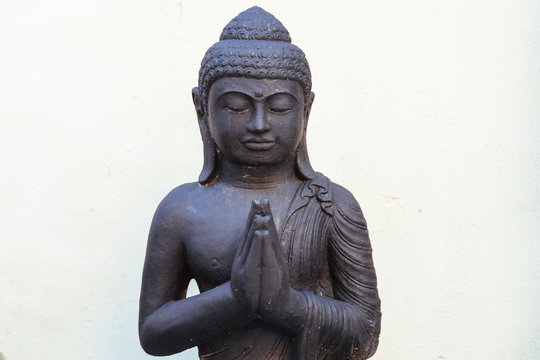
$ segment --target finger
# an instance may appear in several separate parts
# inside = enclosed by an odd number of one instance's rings
[[[264,231],[270,231],[270,225],[269,227],[270,220],[270,216],[266,215],[267,216],[261,216],[259,215],[254,217],[254,226],[255,230]]]
[[[277,255],[284,260],[284,258],[282,254],[282,250],[280,242],[280,239],[276,228],[272,214],[271,215],[270,213],[268,222],[267,227],[270,233],[269,239],[272,246],[274,250],[276,255]]]
[[[256,224],[256,229],[264,229],[269,232],[268,236],[265,242],[265,246],[270,246],[272,249],[273,255],[279,264],[286,264],[281,247],[280,240],[278,235],[276,229],[271,213],[270,214],[261,218],[261,222]],[[263,260],[265,256],[263,253]]]
[[[260,216],[257,211],[253,206],[248,217],[248,221],[245,228],[243,237],[242,242],[238,248],[235,257],[234,263],[237,263],[243,265],[247,258],[252,245],[253,235],[256,229],[254,224],[259,221]]]
[[[244,263],[250,249],[252,240],[253,234],[256,229],[253,228],[255,222],[260,222],[257,217],[264,216],[264,210],[268,205],[268,200],[266,199],[258,200],[256,199],[252,201],[249,215],[248,216],[243,237],[242,242],[238,248],[236,253],[236,257],[240,263]]]
[[[252,202],[252,209],[255,209],[259,214],[263,216],[268,215],[270,210],[269,203],[268,199],[264,198],[262,199],[254,199]]]
[[[245,263],[244,271],[244,275],[246,279],[245,290],[246,294],[248,297],[248,303],[255,312],[259,304],[262,269],[262,253],[263,239],[268,231],[261,231],[257,230],[254,233],[252,245]]]
[[[281,274],[284,265],[278,261],[272,242],[270,238],[270,234],[268,231],[268,235],[264,240],[262,247],[262,262],[261,285],[259,307],[259,312],[262,313],[267,312],[272,310],[279,298],[280,291],[283,284],[281,284]]]
[[[256,230],[254,233],[251,247],[250,247],[246,261],[246,266],[251,266],[249,267],[260,269],[262,266],[262,249],[264,242],[264,238],[267,237],[268,231],[266,230]]]
[[[253,222],[249,231],[247,235],[246,236],[250,239],[247,239],[246,244],[245,255],[243,255],[247,258],[254,245],[254,243],[253,245],[255,233],[258,231],[262,231],[267,229],[266,228],[264,224],[264,217],[258,214],[255,214],[253,218]]]
[[[272,213],[268,199],[262,199],[260,200],[254,200],[254,203],[256,203],[257,208],[260,212],[264,214],[263,220],[264,224],[263,228],[269,231],[272,242],[276,242],[276,250],[280,248],[279,243],[279,238]]]
[[[262,258],[263,270],[263,278],[262,283],[264,287],[267,284],[272,284],[270,290],[275,291],[271,289],[279,288],[283,286],[288,286],[289,278],[289,268],[281,247],[280,241],[271,216],[265,216],[264,220],[266,229],[268,227],[268,236],[265,240],[263,246]]]

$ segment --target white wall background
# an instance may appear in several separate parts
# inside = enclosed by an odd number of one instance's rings
[[[540,3],[536,1],[318,1],[262,0],[257,3],[276,15],[288,27],[294,42],[305,50],[312,67],[316,97],[309,128],[310,155],[315,168],[351,190],[362,205],[370,227],[383,304],[383,328],[376,360],[479,360],[540,359],[540,111]],[[201,145],[190,93],[203,55],[230,19],[254,3],[250,1],[143,0],[97,1],[67,0],[7,0],[0,3],[0,341],[1,359],[150,359],[139,347],[137,333],[138,296],[147,232],[155,208],[163,196],[176,185],[196,180],[202,162]],[[195,359],[195,350],[172,359]]]

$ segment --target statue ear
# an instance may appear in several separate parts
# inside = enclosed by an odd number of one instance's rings
[[[207,115],[203,100],[201,96],[200,91],[196,86],[192,91],[192,96],[196,111],[203,144],[203,168],[199,176],[199,183],[204,184],[209,184],[217,175],[217,147],[211,136],[207,123]]]
[[[192,89],[192,95],[193,101],[197,115],[199,122],[201,121],[205,114],[204,103],[199,90],[197,86]]]
[[[305,101],[304,110],[304,116],[307,124],[307,120],[309,119],[309,117],[311,109],[315,96],[314,92],[310,92],[310,94],[306,97]]]
[[[296,156],[296,168],[297,176],[302,180],[306,180],[314,178],[315,172],[312,167],[310,163],[309,158],[307,151],[307,143],[306,139],[307,125],[311,108],[315,95],[312,91],[305,100],[304,111],[304,125],[303,134],[299,145],[297,149]]]

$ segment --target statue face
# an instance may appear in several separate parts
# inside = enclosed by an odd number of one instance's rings
[[[207,122],[211,135],[222,155],[231,161],[248,166],[270,165],[276,165],[284,162],[295,152],[301,139],[304,127],[304,95],[302,86],[298,82],[291,80],[276,80],[233,77],[228,77],[215,80],[210,89],[208,99],[208,115]]]

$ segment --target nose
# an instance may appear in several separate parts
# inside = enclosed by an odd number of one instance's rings
[[[260,134],[270,131],[271,127],[267,120],[267,115],[266,110],[264,104],[256,103],[254,107],[254,111],[252,112],[252,116],[250,122],[246,126],[247,131],[256,134]]]

